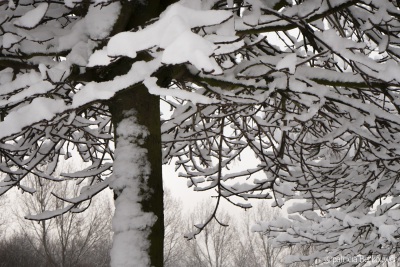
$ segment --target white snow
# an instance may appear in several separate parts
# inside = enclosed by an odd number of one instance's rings
[[[340,246],[346,244],[352,244],[353,242],[353,236],[357,229],[355,228],[351,228],[351,229],[344,231],[343,232],[340,236],[338,240],[338,245]]]
[[[387,239],[385,240],[382,240],[383,242],[387,240],[388,241],[390,242],[397,243],[397,241],[394,237],[394,233],[398,230],[398,227],[394,225],[389,225],[383,224],[379,226],[379,231],[378,231],[381,236],[381,239]]]
[[[15,4],[13,0],[9,0],[8,3],[8,7],[11,9],[15,9],[16,5],[15,7]]]
[[[41,76],[38,72],[33,71],[19,75],[16,80],[9,80],[10,78],[10,74],[12,75],[11,69],[6,69],[0,74],[2,74],[1,76],[6,78],[8,80],[4,80],[4,84],[0,84],[0,93],[3,94],[7,94],[13,92],[14,90],[18,90],[30,85],[37,83],[42,82]]]
[[[58,43],[57,50],[61,51],[70,49],[80,42],[89,42],[90,39],[96,40],[105,38],[109,35],[116,20],[117,20],[121,5],[118,1],[105,6],[99,5],[95,7],[94,6],[90,6],[88,13],[84,18],[72,24],[71,29],[58,38]]]
[[[42,97],[38,97],[33,100],[29,105],[21,107],[14,111],[10,112],[4,120],[0,125],[0,138],[3,138],[19,132],[25,127],[42,120],[51,120],[56,114],[65,110],[66,106],[63,100],[56,100]]]
[[[281,60],[277,63],[276,68],[277,70],[288,69],[290,74],[294,74],[296,69],[297,57],[295,53],[291,53],[287,55]]]
[[[118,17],[120,11],[121,5],[119,1],[116,1],[104,6],[100,5],[90,6],[88,13],[85,17],[86,28],[88,32],[91,39],[103,39],[109,35],[115,22]]]
[[[309,210],[313,210],[311,209],[313,208],[312,203],[293,203],[287,210],[289,214],[295,213],[297,212],[301,212]]]
[[[70,49],[76,44],[80,41],[84,41],[84,42],[88,40],[86,29],[85,20],[83,19],[84,20],[80,20],[73,24],[69,32],[63,35],[58,38],[58,48],[57,50],[61,51]]]
[[[177,3],[170,6],[160,17],[158,21],[144,29],[137,32],[124,32],[112,37],[107,46],[107,55],[112,57],[119,56],[127,56],[135,58],[138,52],[147,49],[154,47],[159,47],[165,50],[162,59],[162,63],[173,64],[178,64],[186,62],[192,63],[197,69],[209,72],[214,71],[216,75],[222,73],[222,71],[213,59],[209,58],[217,47],[199,35],[192,32],[191,28],[217,24],[226,20],[232,16],[231,12],[221,11],[206,11],[190,9]]]
[[[3,48],[7,48],[6,49],[10,48],[13,44],[17,43],[20,39],[18,36],[11,33],[5,33],[3,36],[2,40],[2,44]]]
[[[54,88],[54,85],[47,81],[41,81],[39,82],[31,85],[31,86],[24,90],[19,93],[12,96],[7,100],[0,100],[0,105],[5,105],[8,103],[18,102],[25,99],[25,98],[30,97],[37,94],[41,94],[45,93]]]
[[[195,34],[189,30],[182,33],[172,42],[167,46],[163,54],[162,58],[162,62],[168,64],[178,64],[182,63],[189,62],[194,65],[197,69],[206,71],[207,72],[215,72],[215,74],[221,74],[222,70],[218,66],[210,57],[216,48],[214,44]]]
[[[71,51],[67,56],[66,58],[69,63],[78,65],[79,66],[86,66],[91,52],[90,53],[89,43],[87,42],[80,41],[75,45],[74,45]]]
[[[50,79],[54,82],[61,82],[63,81],[68,77],[71,70],[71,63],[67,61],[62,61],[47,70],[47,74]]]
[[[67,212],[73,208],[73,205],[69,205],[63,208],[52,211],[49,211],[47,210],[39,214],[35,215],[29,215],[25,216],[26,219],[31,220],[40,221],[44,220],[58,216]]]
[[[104,48],[100,50],[97,50],[90,56],[89,61],[87,65],[87,67],[102,66],[102,65],[105,66],[109,64],[112,60],[112,58],[107,55],[107,51],[106,48]]]
[[[10,83],[12,81],[13,77],[13,69],[11,68],[5,68],[5,69],[0,71],[0,94],[2,94],[4,93],[2,88],[1,85],[3,84]]]
[[[114,80],[100,83],[95,82],[91,82],[84,86],[80,90],[74,97],[72,105],[74,107],[78,107],[95,100],[103,99],[107,99],[111,98],[114,94],[120,90],[127,88],[132,85],[141,82],[145,79],[149,77],[156,70],[161,66],[160,62],[156,60],[147,62],[143,61],[136,62],[131,66],[131,70],[127,74],[120,76],[115,77]]]
[[[137,123],[134,113],[126,113],[126,118],[121,121],[117,128],[117,146],[115,152],[114,171],[110,187],[115,190],[122,190],[122,192],[115,201],[115,214],[113,219],[112,226],[114,233],[113,245],[111,251],[111,266],[116,267],[150,267],[150,259],[147,251],[150,245],[148,238],[149,230],[156,220],[155,214],[143,212],[140,203],[142,196],[140,196],[140,190],[146,189],[146,181],[151,170],[150,164],[147,160],[147,150],[140,146],[148,134],[148,131],[142,126]]]
[[[37,26],[43,18],[45,15],[48,8],[48,3],[40,3],[37,7],[27,12],[22,16],[16,20],[15,19],[14,25],[22,28],[26,28],[31,29]]]

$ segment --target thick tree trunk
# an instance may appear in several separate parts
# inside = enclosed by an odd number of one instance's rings
[[[158,267],[163,265],[163,242],[164,232],[162,167],[159,98],[149,94],[147,89],[143,84],[118,93],[112,100],[110,107],[112,118],[116,131],[116,141],[115,178],[114,182],[117,198],[115,222],[113,222],[115,234],[121,234],[121,238],[136,239],[123,241],[130,243],[138,248],[143,253],[147,251],[150,266]],[[126,210],[127,204],[118,204],[120,197],[129,198],[130,203],[135,211]],[[133,187],[138,187],[136,191],[125,189],[127,179],[134,180]],[[114,257],[124,257],[129,255],[118,255],[117,251],[112,252],[112,262],[124,262]],[[137,234],[129,235],[128,231],[142,231],[142,237],[148,241],[137,239]],[[119,242],[115,237],[113,250],[123,250],[115,242]],[[129,262],[129,266],[142,266],[135,262]],[[131,120],[130,125],[125,125],[127,120]],[[126,253],[134,254],[134,251],[126,251]],[[144,260],[133,258],[131,260],[139,261]],[[131,195],[124,196],[124,192]],[[138,164],[137,157],[141,158]],[[143,244],[135,244],[136,241]],[[136,176],[134,177],[123,177],[125,176]]]

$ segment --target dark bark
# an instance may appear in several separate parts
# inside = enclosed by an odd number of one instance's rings
[[[160,120],[159,97],[149,94],[147,88],[141,84],[120,92],[116,96],[111,99],[110,109],[112,116],[112,120],[115,128],[118,127],[118,123],[124,118],[124,113],[133,109],[136,113],[137,122],[147,128],[149,134],[142,146],[147,150],[147,159],[151,166],[151,173],[147,180],[145,185],[141,186],[141,192],[142,200],[141,204],[144,212],[151,212],[157,216],[157,220],[152,227],[149,238],[150,244],[149,254],[152,266],[158,267],[163,265],[163,239],[164,235],[163,196],[162,167]],[[115,144],[118,148],[118,143]]]

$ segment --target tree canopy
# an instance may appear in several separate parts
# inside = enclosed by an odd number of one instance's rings
[[[222,198],[244,208],[250,208],[249,199],[273,199],[275,206],[282,207],[288,200],[295,200],[289,210],[289,218],[261,224],[255,230],[268,232],[274,239],[276,245],[313,244],[315,254],[291,259],[324,264],[324,259],[342,256],[390,256],[396,253],[400,226],[399,205],[400,116],[398,87],[400,83],[399,50],[400,13],[398,1],[380,0],[271,0],[186,0],[176,1],[132,0],[64,1],[4,0],[0,7],[1,52],[0,63],[0,171],[6,175],[0,185],[2,195],[14,186],[32,194],[35,190],[24,185],[24,178],[30,173],[41,179],[59,181],[65,179],[85,180],[87,185],[78,196],[66,200],[65,208],[28,217],[35,220],[46,219],[68,211],[77,212],[84,210],[87,201],[107,187],[114,188],[116,196],[115,236],[112,257],[112,266],[127,266],[134,261],[140,262],[133,266],[162,266],[152,261],[156,235],[162,235],[162,213],[162,184],[158,162],[173,162],[195,191],[216,190],[217,206]],[[77,155],[87,165],[83,170],[56,177],[57,163]],[[236,172],[230,167],[250,149],[258,160]],[[213,219],[218,220],[214,212],[188,238],[195,236]],[[147,240],[128,257],[124,258],[137,240]],[[171,110],[160,117],[159,100]],[[336,265],[351,266],[359,264],[354,261],[338,261]],[[134,230],[139,234],[126,235]]]

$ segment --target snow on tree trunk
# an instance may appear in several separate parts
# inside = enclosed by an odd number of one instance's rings
[[[117,137],[117,147],[115,151],[114,180],[111,185],[113,189],[121,192],[115,202],[115,214],[113,221],[114,240],[111,252],[111,266],[115,267],[119,266],[123,267],[130,266],[144,267],[150,265],[150,261],[148,251],[150,244],[148,239],[151,227],[157,219],[152,212],[144,212],[141,203],[143,196],[140,190],[148,191],[146,183],[151,172],[151,166],[147,159],[147,149],[141,147],[149,133],[145,127],[138,124],[135,115],[135,111],[125,113],[126,118],[121,121],[116,129]]]
[[[110,109],[114,126],[116,146],[114,164],[114,176],[110,186],[114,189],[116,198],[115,203],[116,210],[113,220],[114,239],[111,254],[111,267],[150,266],[161,267],[163,262],[163,201],[160,122],[159,98],[149,94],[144,85],[139,85],[119,93],[114,97]]]

